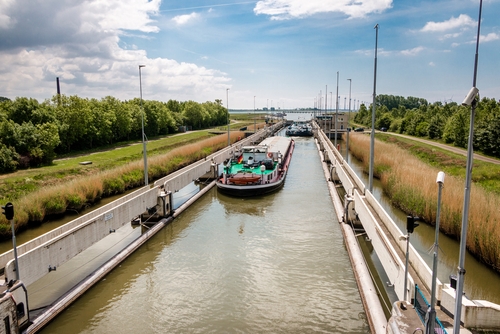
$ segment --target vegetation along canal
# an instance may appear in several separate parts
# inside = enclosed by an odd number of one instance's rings
[[[151,333],[174,332],[208,333],[231,332],[287,333],[320,332],[351,333],[367,333],[369,330],[349,260],[323,175],[316,146],[312,138],[298,138],[290,169],[284,188],[273,194],[261,198],[236,199],[220,194],[214,188],[148,242],[44,329],[41,333],[110,333],[119,329],[121,333]]]
[[[466,274],[464,292],[468,298],[478,300],[487,300],[494,303],[500,304],[500,275],[489,267],[481,263],[467,252],[465,263]],[[457,275],[457,268],[459,260],[459,241],[440,233],[438,242],[440,250],[438,258],[438,278],[444,283],[449,283],[449,275]],[[415,229],[410,239],[412,244],[426,262],[430,268],[432,268],[433,254],[432,248],[435,240],[435,232],[434,227],[421,222],[419,227]],[[391,201],[383,192],[379,181],[374,179],[374,195],[399,227],[404,235],[406,233],[406,213],[392,206]],[[349,155],[349,161],[352,168],[361,178],[365,184],[368,184],[368,175],[363,172],[361,163],[353,157]],[[382,266],[378,266],[374,254],[372,254],[375,264],[380,271]],[[345,154],[345,147],[342,145],[341,151]],[[446,191],[445,187],[442,191]]]
[[[301,330],[355,333],[368,331],[356,286],[328,194],[313,139],[299,138],[285,187],[274,195],[251,199],[235,199],[218,194],[215,188],[141,248],[46,328],[41,333],[75,332],[80,333],[113,331],[118,328],[125,333],[144,329],[148,332],[170,331],[175,332],[218,332],[222,331],[297,332]],[[481,264],[471,256],[467,256],[466,265],[465,293],[469,298],[488,300],[500,304],[500,276],[492,270]],[[448,282],[449,275],[456,274],[459,243],[441,234],[438,275],[442,282]],[[434,228],[421,223],[412,236],[411,242],[431,267],[432,254],[429,250],[434,242]],[[403,232],[405,228],[406,213],[393,208],[375,180],[373,192]],[[351,165],[367,185],[367,176],[363,174],[359,163],[350,156]],[[33,238],[51,227],[43,223],[40,231],[32,230]],[[11,241],[1,243],[5,250],[12,248]],[[372,253],[376,268],[381,269]]]

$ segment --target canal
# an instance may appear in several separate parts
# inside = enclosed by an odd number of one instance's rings
[[[313,138],[297,138],[295,152],[285,186],[279,192],[262,198],[236,199],[221,195],[214,188],[148,242],[44,329],[41,333],[105,333],[119,331],[125,333],[142,332],[322,332],[365,333],[369,331],[349,261],[324,179],[317,150]],[[469,298],[486,300],[500,304],[500,275],[467,254],[466,262],[465,293]],[[456,274],[459,250],[459,242],[441,234],[438,275],[442,282],[447,283],[450,275]],[[430,250],[434,242],[434,227],[422,223],[412,235],[411,242],[431,268],[432,254]],[[383,193],[377,180],[374,180],[374,195],[405,234],[406,213],[392,207],[390,201]],[[54,221],[18,235],[18,244],[31,239],[63,223]],[[359,241],[379,272],[381,267],[368,242],[360,237]],[[367,178],[359,162],[350,157],[351,166],[367,185]],[[12,243],[8,241],[0,244],[2,251],[12,249]],[[386,286],[387,293],[392,297],[391,288]],[[196,190],[192,185],[188,193]],[[340,140],[342,153],[345,148]],[[380,280],[384,286],[383,274]]]
[[[312,138],[297,138],[294,156],[284,188],[276,193],[261,198],[237,199],[222,195],[214,188],[148,242],[44,329],[41,333],[107,333],[119,331],[123,333],[157,333],[162,332],[217,333],[222,332],[299,333],[307,332],[368,333],[369,329],[349,260],[324,178],[316,146]]]

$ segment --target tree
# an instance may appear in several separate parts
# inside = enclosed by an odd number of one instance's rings
[[[16,153],[15,148],[6,146],[2,143],[0,143],[0,173],[4,173],[16,171],[18,164],[19,155]]]
[[[442,136],[445,124],[445,118],[440,114],[434,114],[436,115],[432,116],[429,122],[428,129],[428,135],[430,139],[440,139]]]
[[[204,123],[204,113],[205,113],[201,105],[193,101],[189,101],[184,104],[183,112],[183,116],[184,116],[186,120],[186,124],[192,126],[194,130],[195,129],[201,129]]]
[[[469,131],[468,126],[468,117],[467,119],[468,111],[464,108],[459,108],[458,112],[457,112],[447,120],[444,130],[443,134],[443,138],[446,143],[452,143],[456,146],[465,148],[467,144]]]
[[[59,135],[63,146],[59,148],[61,152],[69,152],[73,149],[82,149],[89,148],[89,143],[87,140],[86,136],[90,128],[91,128],[92,116],[90,104],[87,100],[74,96],[67,97],[63,94],[60,98],[60,103],[57,102],[57,97],[53,97],[53,101],[56,106],[56,113],[59,123]]]

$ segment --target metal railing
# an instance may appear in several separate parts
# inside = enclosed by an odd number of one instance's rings
[[[428,312],[430,305],[420,289],[417,284],[415,287],[415,291],[414,306],[417,313],[420,319],[425,326],[427,324]],[[436,334],[447,334],[447,331],[439,320],[436,315],[435,326],[433,333]]]

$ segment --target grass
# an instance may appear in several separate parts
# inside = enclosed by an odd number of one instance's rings
[[[67,210],[78,211],[84,206],[90,206],[104,197],[122,193],[129,189],[142,186],[144,181],[142,153],[133,160],[137,149],[128,147],[120,149],[96,153],[91,156],[93,162],[96,155],[98,163],[90,169],[76,168],[66,162],[72,160],[74,165],[80,161],[89,160],[90,156],[67,159],[56,170],[54,166],[38,169],[36,176],[39,183],[30,191],[17,192],[14,200],[16,229],[26,229],[32,224],[38,224],[43,222],[47,216],[64,214]],[[172,172],[203,158],[227,145],[227,134],[207,137],[207,133],[203,131],[170,138],[171,142],[160,140],[150,147],[157,150],[157,154],[148,154],[148,176],[151,181],[158,179]],[[4,216],[0,216],[0,238],[10,238],[10,225]],[[4,175],[1,183],[13,185],[24,182],[22,176],[16,175],[9,178]],[[234,131],[230,133],[232,143],[244,136],[242,132]],[[80,170],[87,170],[83,174]]]
[[[374,176],[380,179],[384,191],[395,205],[407,213],[422,217],[427,223],[435,225],[437,205],[437,198],[438,188],[436,182],[437,173],[441,170],[446,172],[445,184],[442,193],[440,228],[442,232],[457,239],[460,237],[465,181],[465,170],[466,158],[410,140],[388,139],[384,135],[383,140],[376,140],[375,146],[374,167]],[[467,249],[480,260],[498,271],[500,267],[500,229],[495,228],[500,218],[500,213],[498,209],[500,205],[500,170],[498,166],[490,163],[475,161],[473,172],[467,234]],[[363,135],[350,136],[352,154],[363,162],[366,172],[369,167],[369,151],[370,137]]]
[[[466,157],[462,155],[453,153],[446,150],[419,142],[418,144],[410,139],[382,134],[377,134],[377,138],[385,142],[394,144],[401,148],[410,152],[422,161],[443,171],[448,175],[458,176],[465,179],[466,169]],[[489,191],[500,194],[500,165],[490,163],[478,160],[474,160],[473,167],[472,181],[476,184]]]
[[[15,173],[0,175],[0,202],[2,203],[16,200],[41,188],[54,185],[63,182],[80,177],[84,177],[89,175],[134,161],[139,160],[143,157],[142,150],[142,143],[137,142],[124,145],[122,144],[104,151],[94,152],[87,154],[89,152],[81,152],[76,156],[55,160],[52,165],[40,168],[16,171]],[[197,131],[173,136],[169,136],[149,141],[147,145],[148,158],[168,152],[176,147],[192,143],[216,136],[208,131]],[[85,161],[91,161],[92,165],[79,165]]]

